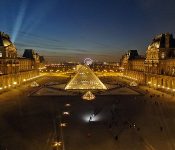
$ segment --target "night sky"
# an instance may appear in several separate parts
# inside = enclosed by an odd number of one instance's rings
[[[0,30],[9,34],[18,49],[19,55],[26,48],[32,48],[37,50],[41,55],[56,56],[63,56],[63,58],[77,58],[81,59],[87,57],[91,57],[96,60],[118,60],[124,52],[130,49],[138,49],[140,54],[144,54],[148,45],[156,34],[169,32],[174,34],[175,24],[175,0],[1,0],[0,19],[1,17],[0,26]]]

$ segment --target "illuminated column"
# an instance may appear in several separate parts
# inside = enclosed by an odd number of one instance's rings
[[[168,86],[171,90],[172,86],[172,79],[169,79],[169,86]]]
[[[169,86],[168,85],[167,83],[167,79],[165,79],[165,87]]]
[[[174,85],[174,79],[172,79],[172,89],[174,89],[175,88]]]
[[[165,86],[165,80],[166,79],[162,78],[162,86]]]
[[[170,80],[166,78],[166,88],[168,88],[170,86],[169,81]]]
[[[157,88],[158,82],[158,78],[159,77],[155,76],[155,84]]]
[[[2,76],[0,76],[0,87],[2,87],[2,80],[3,82]]]
[[[171,89],[173,89],[173,77],[171,80]]]
[[[158,83],[158,78],[159,77],[155,76],[155,87],[157,87]]]
[[[161,85],[161,78],[159,76],[158,81],[157,83],[159,88]]]

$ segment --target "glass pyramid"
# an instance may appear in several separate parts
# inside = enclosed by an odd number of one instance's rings
[[[94,73],[87,65],[81,65],[78,70],[77,74],[72,78],[66,86],[65,88],[66,90],[73,89],[87,89],[85,90],[90,89],[105,89],[103,90],[107,89],[106,87]]]
[[[89,91],[85,93],[82,97],[82,99],[87,100],[91,100],[95,99],[95,95],[91,93],[93,92]]]

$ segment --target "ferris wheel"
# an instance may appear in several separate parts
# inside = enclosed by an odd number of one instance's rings
[[[84,64],[89,65],[91,65],[93,62],[94,61],[90,58],[85,58],[84,60]]]

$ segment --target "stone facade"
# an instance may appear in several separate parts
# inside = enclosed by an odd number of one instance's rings
[[[121,68],[123,68],[124,76],[136,80],[138,83],[142,84],[146,84],[153,87],[158,88],[175,91],[175,39],[174,39],[172,34],[167,33],[165,34],[161,34],[155,37],[151,43],[148,47],[146,53],[145,58],[141,57],[130,57],[126,56],[126,53],[122,58],[120,64],[121,64]]]
[[[144,63],[145,59],[144,57],[139,55],[137,51],[138,50],[129,50],[124,56],[123,54],[121,61],[120,59],[120,63],[121,67],[120,67],[124,74],[124,76],[128,77],[134,80],[135,80],[140,83],[143,84],[145,83],[145,76],[144,72],[145,68]]]
[[[0,90],[1,90],[15,86],[20,84],[24,82],[28,79],[35,77],[39,75],[39,70],[40,62],[39,55],[33,51],[32,51],[33,56],[29,57],[18,57],[17,54],[17,50],[14,44],[11,42],[10,37],[6,34],[2,32],[0,32]]]

